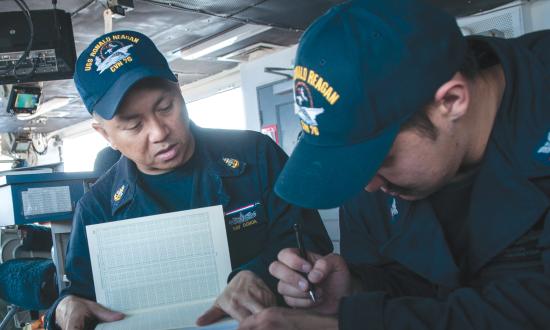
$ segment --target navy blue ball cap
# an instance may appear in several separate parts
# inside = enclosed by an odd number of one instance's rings
[[[296,57],[294,75],[295,113],[299,116],[303,134],[278,179],[275,190],[282,198],[294,204],[309,208],[329,208],[338,206],[358,192],[372,179],[385,159],[401,127],[414,113],[422,110],[432,101],[437,89],[457,72],[465,58],[467,46],[454,18],[443,11],[420,0],[352,0],[335,7],[319,18],[306,30],[300,41]]]
[[[103,35],[94,40],[78,57],[75,70],[74,81],[77,89],[89,113],[95,112],[103,118],[110,120],[115,116],[117,109],[125,94],[134,84],[143,79],[155,77],[177,82],[177,78],[170,69],[166,59],[149,38],[143,34],[133,31],[115,31]]]

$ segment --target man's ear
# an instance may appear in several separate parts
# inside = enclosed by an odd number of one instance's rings
[[[103,138],[107,140],[111,147],[112,148],[116,150],[118,150],[112,142],[107,132],[103,126],[103,124],[96,122],[92,122],[92,126],[94,129],[95,130],[103,136]]]
[[[442,85],[436,92],[434,99],[434,103],[439,110],[439,114],[449,120],[455,121],[463,117],[467,112],[470,102],[470,93],[468,88],[469,84],[465,77],[461,73],[456,73],[453,78]]]

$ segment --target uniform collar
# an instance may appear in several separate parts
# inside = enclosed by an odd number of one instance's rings
[[[224,206],[229,203],[230,197],[225,191],[221,178],[239,176],[246,170],[247,163],[236,155],[226,154],[212,151],[208,146],[211,142],[209,136],[209,130],[201,128],[191,122],[190,127],[193,135],[197,141],[195,151],[196,155],[206,171],[206,175],[199,175],[203,170],[196,170],[194,181],[195,190],[193,199],[213,199]],[[112,214],[113,216],[123,208],[133,201],[136,193],[139,172],[134,162],[123,156],[116,165],[116,169],[110,197]],[[211,205],[197,200],[192,207],[198,207]]]
[[[138,171],[134,162],[123,156],[117,164],[112,187],[110,197],[112,214],[113,216],[124,206],[131,202],[134,198],[136,187],[136,183],[138,175]]]
[[[547,196],[525,177],[516,174],[494,145],[488,149],[485,160],[478,173],[472,190],[469,214],[465,224],[468,240],[465,262],[459,269],[450,250],[439,221],[429,200],[411,202],[399,199],[394,199],[399,215],[392,220],[392,234],[389,240],[381,246],[380,252],[435,283],[449,287],[458,287],[463,276],[475,273],[507,247],[523,235],[541,219],[550,206]]]
[[[381,247],[380,252],[391,259],[395,260],[430,281],[449,288],[456,287],[460,284],[460,272],[455,263],[446,241],[440,224],[428,200],[412,202],[392,197],[392,208],[395,207],[399,215],[392,218],[392,237]]]
[[[216,176],[223,177],[239,176],[245,171],[247,164],[239,155],[226,154],[217,150],[213,152],[214,148],[209,148],[208,145],[215,143],[222,143],[223,136],[215,136],[213,141],[212,130],[199,127],[191,121],[190,124],[190,128],[196,140],[196,148],[195,152],[199,153],[198,156],[205,162],[210,173]]]
[[[519,174],[502,152],[499,152],[497,147],[493,142],[487,151],[484,162],[472,191],[467,228],[470,239],[468,253],[469,259],[469,272],[473,273],[477,271],[501,251],[518,239],[540,220],[550,205],[547,196],[529,180],[526,176]]]
[[[464,263],[459,270],[450,251],[440,224],[430,202],[426,200],[411,202],[399,199],[394,199],[398,216],[392,220],[392,237],[381,247],[381,253],[401,263],[422,276],[442,285],[452,287],[459,284],[461,276],[475,273],[494,257],[523,235],[541,219],[550,206],[547,196],[528,179],[533,176],[523,175],[519,170],[514,168],[506,153],[505,154],[493,139],[489,145],[472,187],[469,213],[465,224],[466,236],[469,240]]]
[[[192,206],[194,208],[212,205],[212,201],[216,201],[217,204],[221,204],[224,208],[229,205],[231,197],[225,189],[222,178],[233,177],[239,176],[245,172],[247,164],[239,155],[229,154],[225,152],[226,148],[222,151],[215,146],[222,142],[223,136],[219,136],[211,133],[211,130],[201,128],[192,124],[193,133],[197,141],[197,151],[204,162],[204,167],[206,170],[206,175],[195,175],[194,184],[194,192],[192,197],[193,201]]]

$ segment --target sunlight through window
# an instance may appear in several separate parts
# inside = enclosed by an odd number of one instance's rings
[[[92,171],[95,159],[99,151],[108,146],[107,141],[97,132],[94,131],[89,133],[72,138],[66,138],[63,142],[63,152],[64,168],[65,172]]]
[[[219,93],[187,104],[189,115],[193,122],[199,126],[207,128],[238,129],[245,129],[246,125],[243,100],[241,88],[237,88]]]

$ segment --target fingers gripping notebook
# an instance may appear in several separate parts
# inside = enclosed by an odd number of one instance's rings
[[[127,318],[117,322],[100,324],[96,329],[142,329],[146,330],[181,329],[194,329],[196,318],[208,309],[226,285],[227,278],[231,270],[231,266],[222,207],[215,206],[204,208],[86,226],[97,302],[113,310],[125,313]],[[215,329],[225,329],[236,328],[236,321],[215,325]]]

